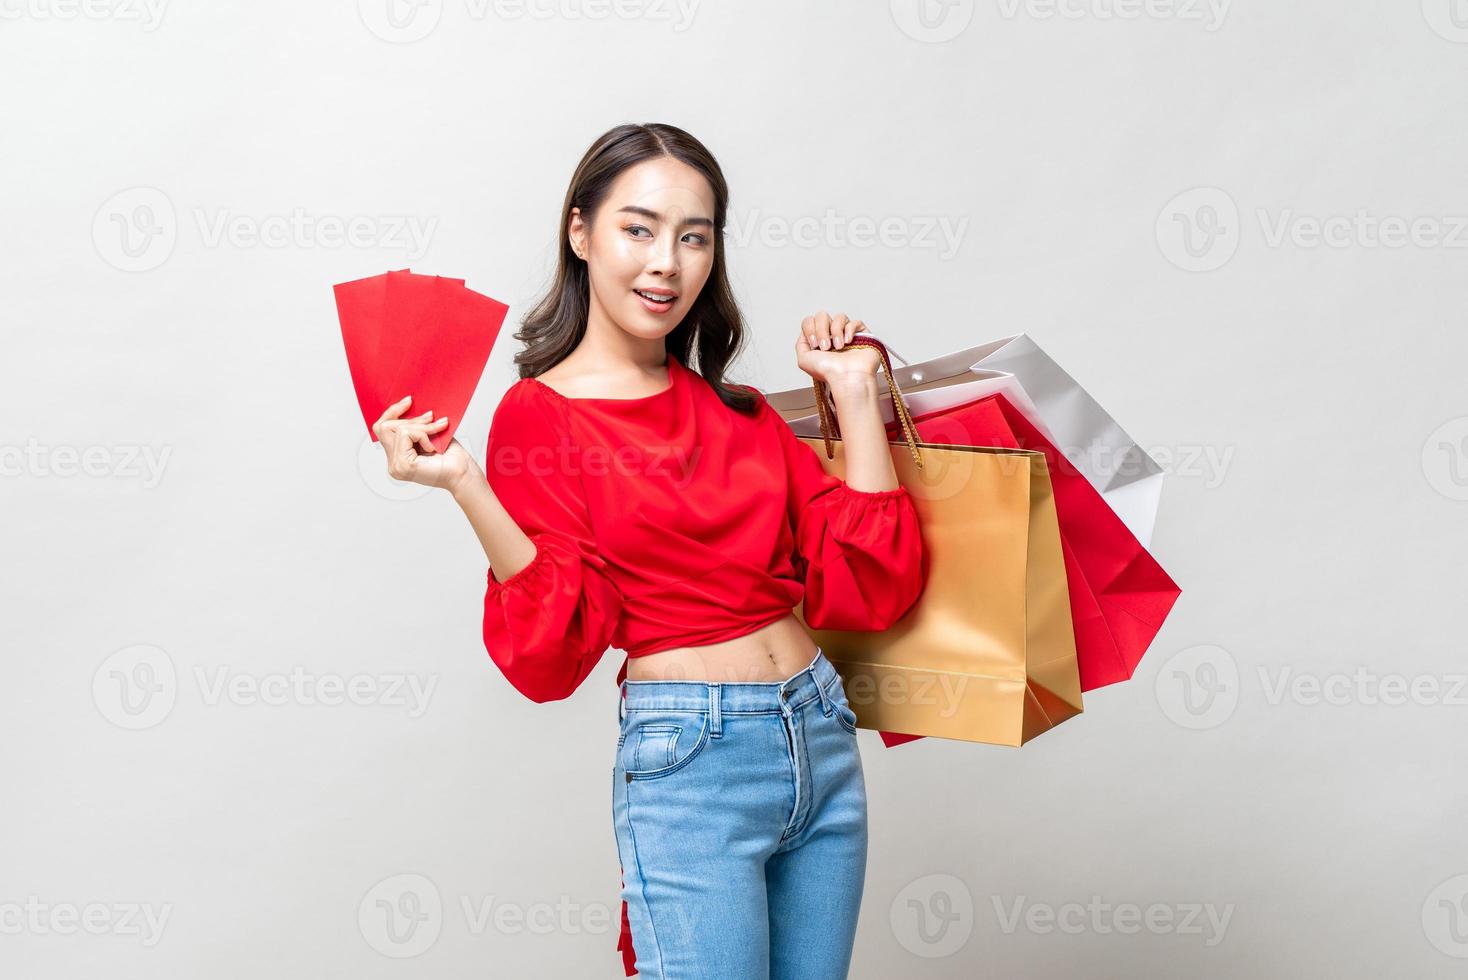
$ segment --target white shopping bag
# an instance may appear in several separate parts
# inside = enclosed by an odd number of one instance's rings
[[[1069,374],[1025,334],[1019,334],[910,365],[887,344],[888,353],[904,365],[892,372],[913,417],[968,403],[1001,391],[1087,478],[1142,545],[1149,548],[1158,510],[1164,471]],[[812,386],[765,394],[768,401],[800,436],[820,436]],[[880,405],[884,421],[893,421],[890,394],[882,393]]]

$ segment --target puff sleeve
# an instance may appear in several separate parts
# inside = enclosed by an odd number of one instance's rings
[[[824,469],[816,449],[800,441],[787,422],[766,402],[760,407],[778,434],[787,472],[787,509],[795,536],[796,566],[804,581],[803,617],[810,628],[877,632],[889,628],[913,607],[924,589],[927,567],[919,517],[909,491],[902,486],[887,491],[858,491]]]
[[[621,613],[624,598],[609,577],[590,524],[578,463],[562,407],[523,381],[509,388],[493,415],[484,469],[491,490],[537,549],[532,562],[502,582],[489,569],[484,605],[483,640],[491,658],[515,688],[534,702],[566,699],[589,675],[607,649]]]

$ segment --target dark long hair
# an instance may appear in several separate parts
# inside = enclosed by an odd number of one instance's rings
[[[714,192],[714,255],[710,276],[681,323],[664,338],[668,354],[701,375],[729,408],[752,414],[757,403],[756,395],[722,380],[725,370],[743,347],[746,327],[727,279],[724,246],[728,188],[719,165],[702,143],[684,130],[662,123],[618,125],[595,139],[577,166],[566,194],[557,233],[560,245],[554,278],[542,299],[525,315],[514,337],[526,345],[514,358],[520,378],[539,376],[571,353],[582,340],[588,323],[590,286],[587,265],[573,252],[567,235],[572,208],[580,208],[584,221],[592,225],[614,181],[626,169],[648,159],[672,157],[701,172]]]

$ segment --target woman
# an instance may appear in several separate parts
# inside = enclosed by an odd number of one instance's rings
[[[428,438],[448,423],[427,413],[405,418],[411,395],[390,408],[375,426],[394,477],[448,489],[461,506],[490,560],[483,625],[487,652],[515,687],[536,702],[566,698],[612,645],[628,653],[619,678],[621,730],[613,770],[613,818],[623,873],[622,905],[636,950],[623,952],[644,978],[839,978],[847,976],[864,879],[867,840],[866,797],[852,713],[839,676],[791,611],[798,602],[811,628],[885,630],[913,605],[926,573],[917,515],[893,468],[878,403],[878,352],[848,343],[865,326],[842,315],[806,317],[795,347],[798,367],[830,386],[843,437],[846,480],[829,475],[754,387],[725,383],[722,373],[741,348],[745,330],[726,278],[723,238],[728,192],[719,166],[697,139],[670,125],[616,126],[593,143],[576,170],[563,207],[555,284],[517,332],[519,375],[494,412],[483,471],[457,441],[436,456]]]

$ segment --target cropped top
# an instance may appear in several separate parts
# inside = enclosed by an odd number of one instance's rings
[[[490,657],[516,689],[537,703],[569,697],[612,646],[635,658],[674,647],[706,645],[742,636],[788,615],[798,602],[811,629],[885,630],[913,606],[925,585],[926,562],[918,516],[907,490],[857,491],[824,470],[815,449],[801,441],[755,388],[758,410],[752,417],[726,406],[702,376],[668,355],[669,386],[654,395],[627,399],[566,397],[533,377],[520,379],[506,391],[492,417],[485,463],[486,478],[496,497],[537,549],[531,563],[501,582],[489,569],[482,632]]]

